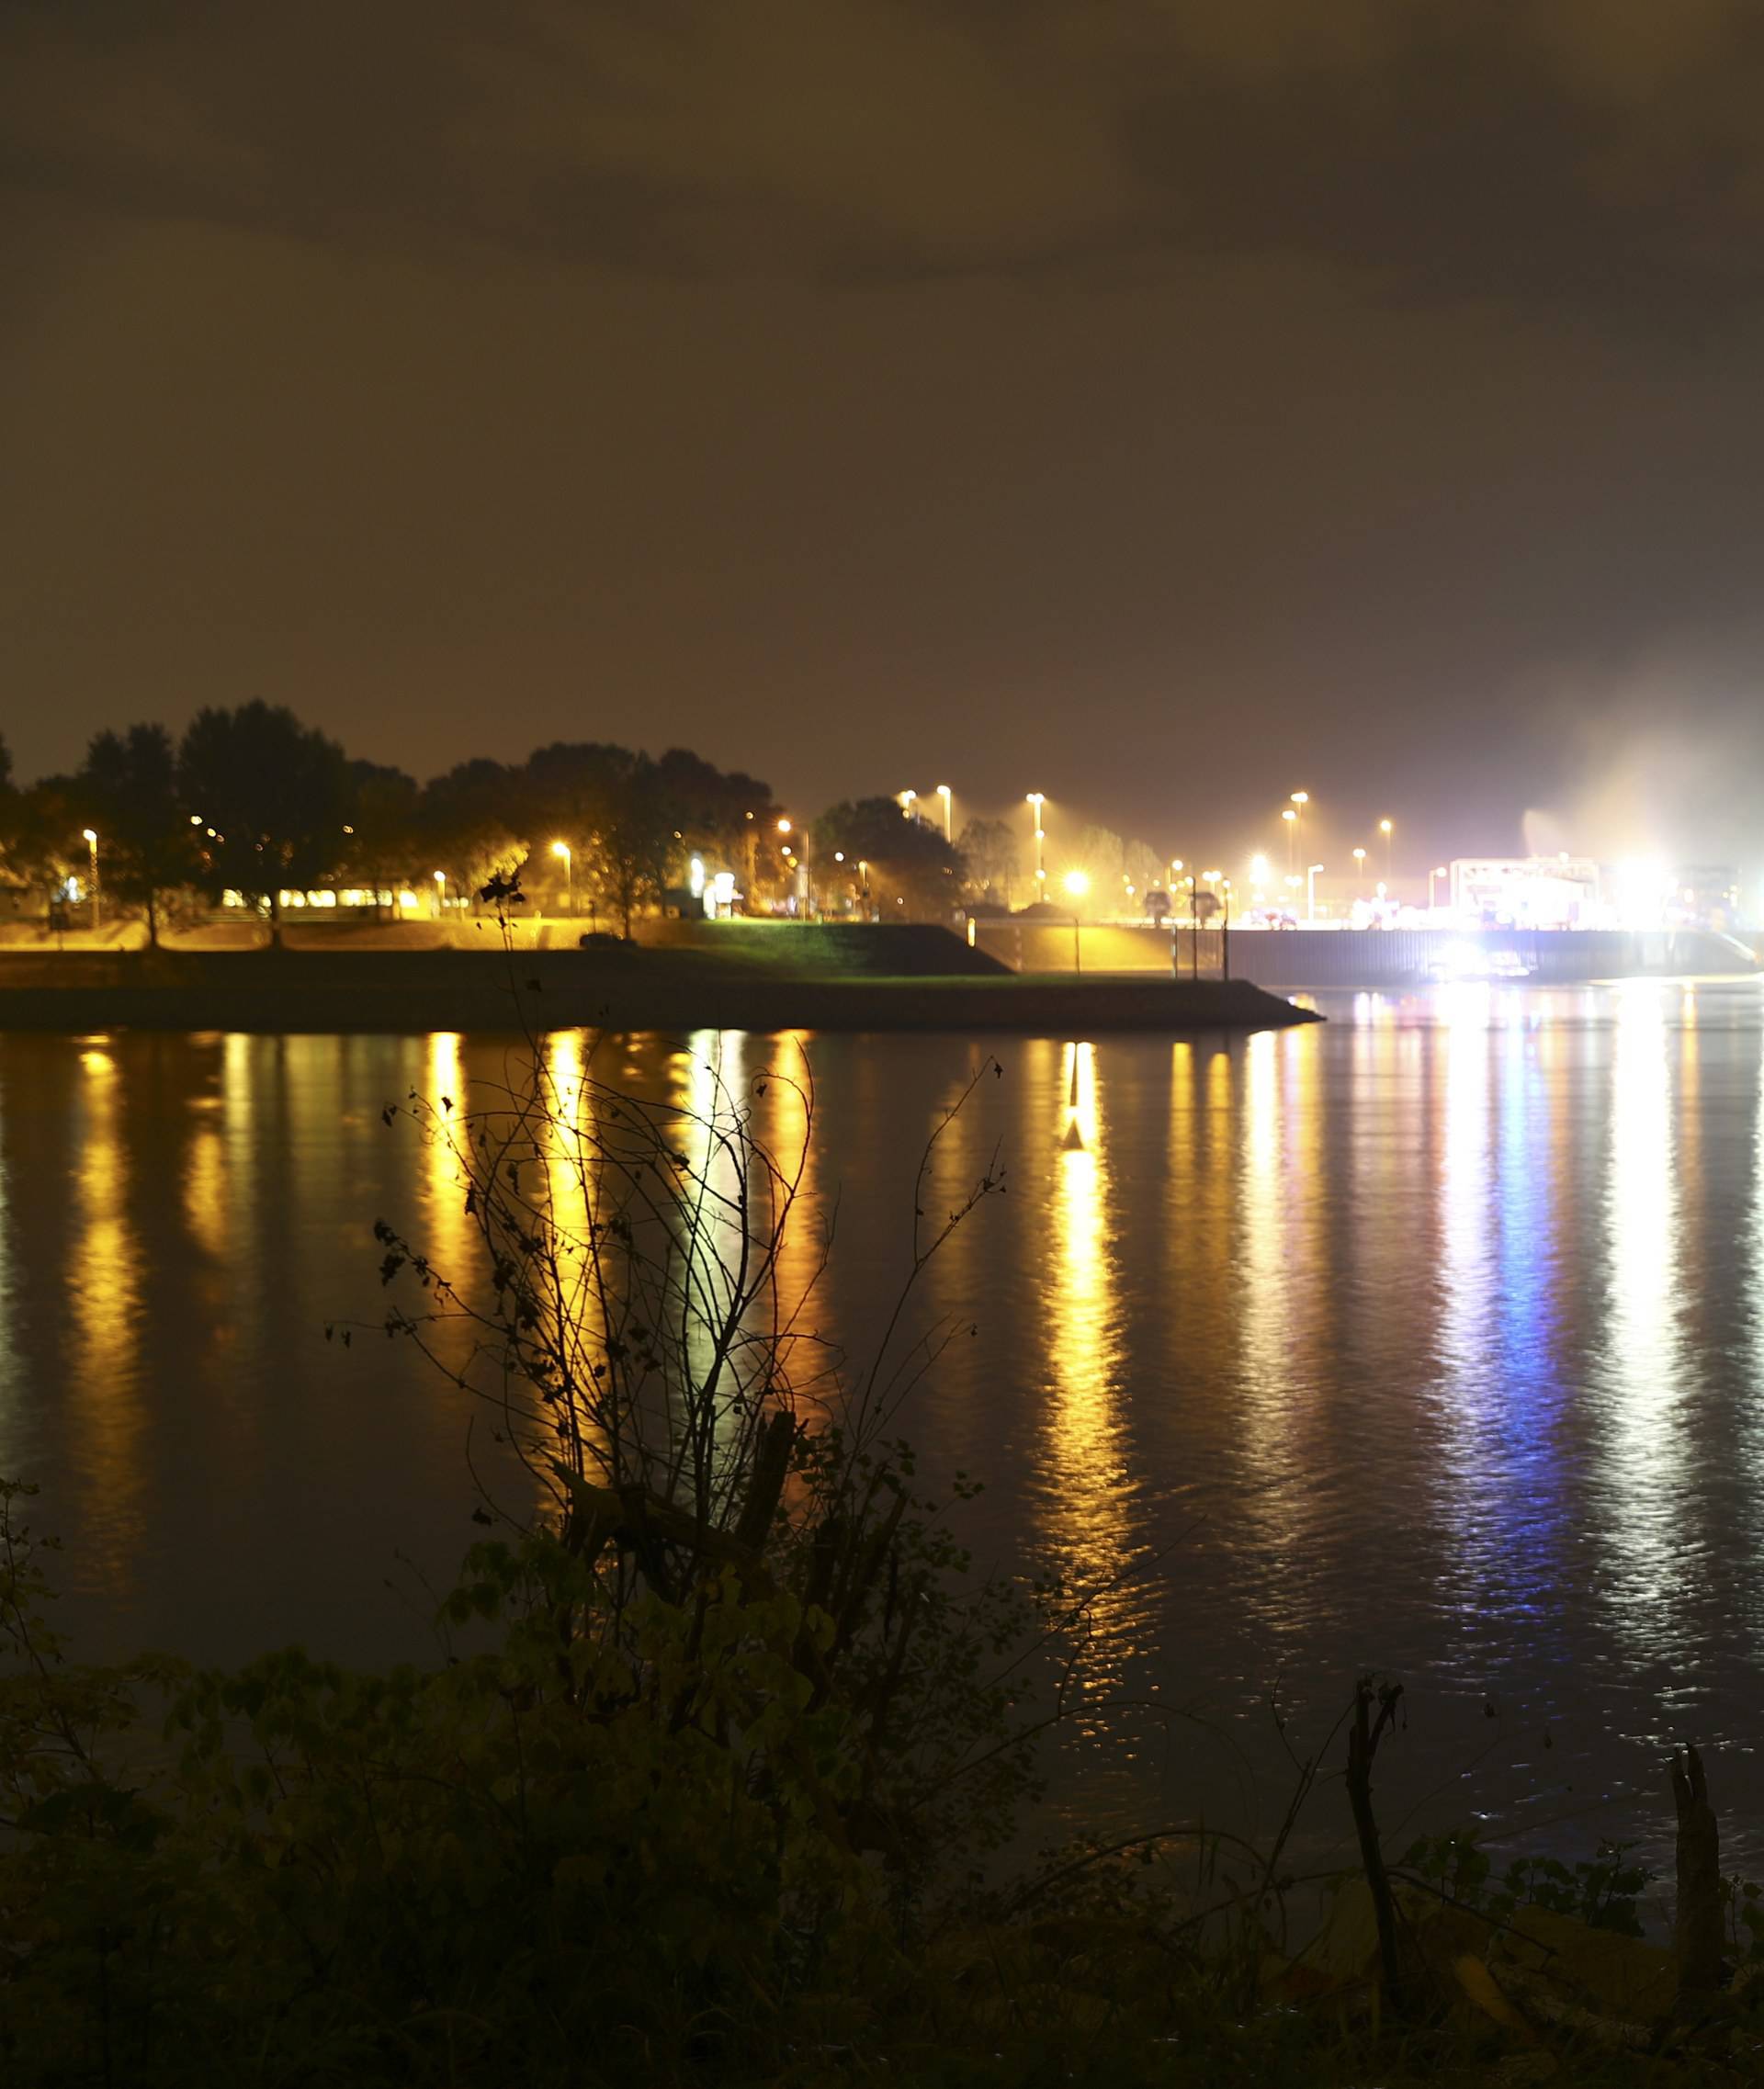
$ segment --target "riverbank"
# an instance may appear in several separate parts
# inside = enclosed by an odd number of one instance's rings
[[[1319,1019],[1246,982],[1002,974],[831,977],[725,962],[699,952],[613,947],[587,952],[346,951],[0,954],[0,1030],[94,1030],[119,1027],[164,1031],[356,1032],[596,1028],[686,1033],[700,1028],[863,1032],[990,1032],[1066,1037],[1133,1031],[1182,1034],[1266,1030]]]

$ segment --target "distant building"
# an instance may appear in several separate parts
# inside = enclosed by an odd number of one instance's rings
[[[1566,854],[1518,859],[1455,859],[1449,864],[1453,908],[1460,914],[1502,927],[1564,928],[1589,925],[1600,909],[1600,867],[1593,861]]]
[[[1673,896],[1668,908],[1670,915],[1679,924],[1719,931],[1730,930],[1737,924],[1739,913],[1739,873],[1734,865],[1690,864],[1679,866],[1673,873]]]

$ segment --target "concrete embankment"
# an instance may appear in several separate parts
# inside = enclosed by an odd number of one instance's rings
[[[804,977],[662,950],[586,952],[279,952],[0,955],[0,1030],[86,1031],[119,1027],[164,1030],[364,1031],[560,1029],[578,1026],[686,1033],[695,1029],[1005,1032],[1068,1037],[1125,1030],[1193,1034],[1282,1027],[1315,1018],[1245,982],[1023,977],[1000,973],[886,977]]]
[[[1757,970],[1758,954],[1747,942],[1707,930],[1611,931],[1488,929],[1232,931],[1170,930],[1096,924],[1081,928],[1008,920],[978,923],[978,948],[1009,967],[1028,972],[1069,971],[1078,963],[1085,973],[1167,976],[1172,966],[1216,978],[1223,967],[1273,992],[1351,988],[1410,989],[1463,977],[1490,977],[1555,986],[1640,977],[1729,977]]]

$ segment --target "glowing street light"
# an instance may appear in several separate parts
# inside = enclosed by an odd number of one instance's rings
[[[1281,818],[1285,829],[1289,868],[1289,872],[1293,869],[1295,859],[1295,845],[1298,818],[1296,809],[1290,806],[1282,809]]]
[[[944,834],[946,844],[953,844],[953,795],[950,785],[940,784],[935,786],[935,794],[943,802]]]
[[[1306,875],[1306,911],[1307,922],[1315,922],[1315,878],[1323,872],[1325,866],[1320,863],[1308,864]]]
[[[1361,895],[1361,886],[1367,853],[1363,847],[1357,846],[1351,852],[1356,863],[1355,886],[1355,898],[1359,898]]]
[[[438,913],[444,917],[446,903],[446,875],[444,871],[436,870],[432,874],[436,889],[436,898]]]
[[[1389,884],[1392,875],[1392,850],[1394,829],[1394,821],[1388,818],[1384,818],[1377,823],[1384,838],[1385,861],[1385,881]]]
[[[792,830],[792,821],[786,817],[780,817],[776,822],[776,830],[781,834],[789,834]]]
[[[1295,845],[1301,833],[1303,810],[1310,801],[1308,792],[1301,790],[1290,793],[1290,801],[1293,816],[1289,828],[1289,845]]]
[[[1429,909],[1430,913],[1435,909],[1435,880],[1447,878],[1449,875],[1447,867],[1442,865],[1435,867],[1429,872]]]
[[[917,800],[918,794],[915,790],[906,789],[897,794],[897,801],[900,806],[903,817],[910,819],[914,817],[911,809],[913,805]]]
[[[1043,848],[1045,841],[1045,830],[1042,823],[1042,811],[1045,802],[1045,794],[1035,792],[1026,795],[1026,801],[1033,807],[1034,837],[1035,847],[1035,875],[1037,889],[1037,898],[1041,898],[1046,880]]]
[[[86,828],[82,830],[89,849],[93,927],[95,933],[101,924],[101,904],[97,849],[97,833],[91,828]]]
[[[564,861],[568,884],[569,908],[571,918],[575,916],[575,891],[573,880],[573,859],[571,850],[566,842],[560,840],[551,843],[551,853]]]
[[[1091,880],[1085,872],[1077,868],[1066,872],[1062,881],[1063,888],[1073,904],[1072,920],[1075,973],[1081,973],[1080,925],[1077,906],[1090,891]]]

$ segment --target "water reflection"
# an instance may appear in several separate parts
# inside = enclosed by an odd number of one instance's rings
[[[1324,1110],[1315,1091],[1315,1055],[1291,1044],[1305,1034],[1267,1033],[1251,1037],[1244,1047],[1235,1253],[1227,1270],[1238,1333],[1238,1456],[1249,1492],[1245,1506],[1255,1541],[1244,1550],[1255,1583],[1257,1617],[1286,1646],[1304,1630],[1313,1585],[1312,1548],[1318,1525],[1330,1519],[1336,1507],[1309,1447],[1321,1422],[1317,1379],[1327,1341],[1332,1287],[1318,1229]]]
[[[1444,1296],[1437,1342],[1442,1469],[1438,1485],[1440,1521],[1457,1541],[1442,1566],[1440,1589],[1464,1659],[1475,1668],[1492,1657],[1504,1631],[1521,1618],[1541,1653],[1559,1608],[1566,1539],[1559,1431],[1563,1400],[1554,1304],[1555,1255],[1549,1097],[1520,1006],[1486,988],[1465,985],[1453,998],[1446,1045],[1441,1272]]]
[[[1011,1189],[963,1231],[914,1304],[913,1332],[946,1310],[980,1330],[945,1350],[899,1419],[929,1476],[962,1464],[989,1484],[961,1522],[983,1564],[1053,1560],[1088,1582],[1185,1534],[1167,1572],[1113,1598],[1099,1618],[1104,1679],[1256,1700],[1282,1665],[1328,1703],[1362,1663],[1404,1673],[1433,1741],[1471,1688],[1551,1701],[1558,1751],[1526,1773],[1537,1785],[1574,1750],[1577,1790],[1654,1776],[1624,1736],[1657,1727],[1665,1671],[1702,1683],[1699,1732],[1746,1733],[1764,1715],[1764,1605],[1753,1588],[1764,1461],[1764,1000],[1756,987],[1514,992],[1471,985],[1453,992],[1331,1001],[1329,1027],[1245,1041],[1001,1041],[1005,1073],[955,1125],[926,1208],[935,1223],[1001,1149]],[[476,1098],[520,1074],[517,1044],[448,1035],[300,1044],[255,1039],[0,1039],[0,1421],[87,1585],[80,1628],[100,1654],[160,1640],[236,1659],[282,1632],[363,1659],[425,1648],[419,1624],[364,1619],[396,1545],[448,1573],[471,1499],[458,1417],[408,1344],[322,1345],[325,1320],[385,1313],[364,1231],[383,1212],[445,1261],[477,1263],[457,1179],[441,1154],[379,1131],[380,1104],[409,1090]],[[979,1056],[966,1038],[816,1040],[820,1146],[791,1286],[819,1262],[817,1234],[844,1184],[835,1253],[807,1324],[863,1347],[902,1273],[918,1154]],[[738,1101],[780,1148],[801,1128],[801,1100],[752,1076],[786,1062],[790,1042],[703,1033],[679,1052],[658,1040],[553,1039],[542,1064],[568,1106],[544,1141],[560,1212],[581,1207],[579,1101],[592,1067],[700,1116]],[[1724,1758],[1737,1819],[1759,1777],[1738,1748]],[[1453,1819],[1488,1795],[1453,1791]]]
[[[9,1106],[7,1071],[0,1062],[0,1422],[9,1455],[22,1418],[15,1409],[20,1372],[14,1331],[19,1310],[18,1283],[13,1258],[12,1238],[20,1215],[15,1211],[14,1164],[7,1135],[13,1112]]]
[[[1602,1346],[1598,1373],[1604,1497],[1617,1519],[1605,1584],[1613,1629],[1634,1652],[1659,1654],[1673,1644],[1687,1588],[1687,1547],[1681,1500],[1685,1474],[1684,1420],[1693,1366],[1680,1336],[1679,1188],[1674,1165],[1673,1100],[1663,988],[1635,981],[1615,989],[1615,1040],[1610,1084],[1610,1139],[1603,1213],[1608,1275],[1608,1338]]]
[[[141,1287],[141,1249],[130,1210],[130,1183],[122,1132],[124,1101],[119,1067],[108,1039],[92,1042],[80,1051],[80,1143],[73,1189],[78,1222],[68,1270],[68,1302],[74,1335],[71,1382],[80,1425],[79,1456],[83,1475],[95,1501],[91,1512],[114,1547],[126,1547],[139,1536],[145,1492],[141,1456],[143,1419],[136,1367]]]
[[[1055,1560],[1073,1587],[1102,1591],[1092,1615],[1099,1643],[1084,1684],[1093,1693],[1118,1687],[1124,1658],[1133,1651],[1144,1614],[1144,1590],[1122,1582],[1142,1548],[1133,1531],[1135,1484],[1121,1413],[1121,1275],[1112,1244],[1115,1236],[1106,1128],[1099,1094],[1094,1044],[1075,1042],[1062,1053],[1047,1240],[1046,1336],[1050,1394],[1044,1440],[1042,1517]]]

